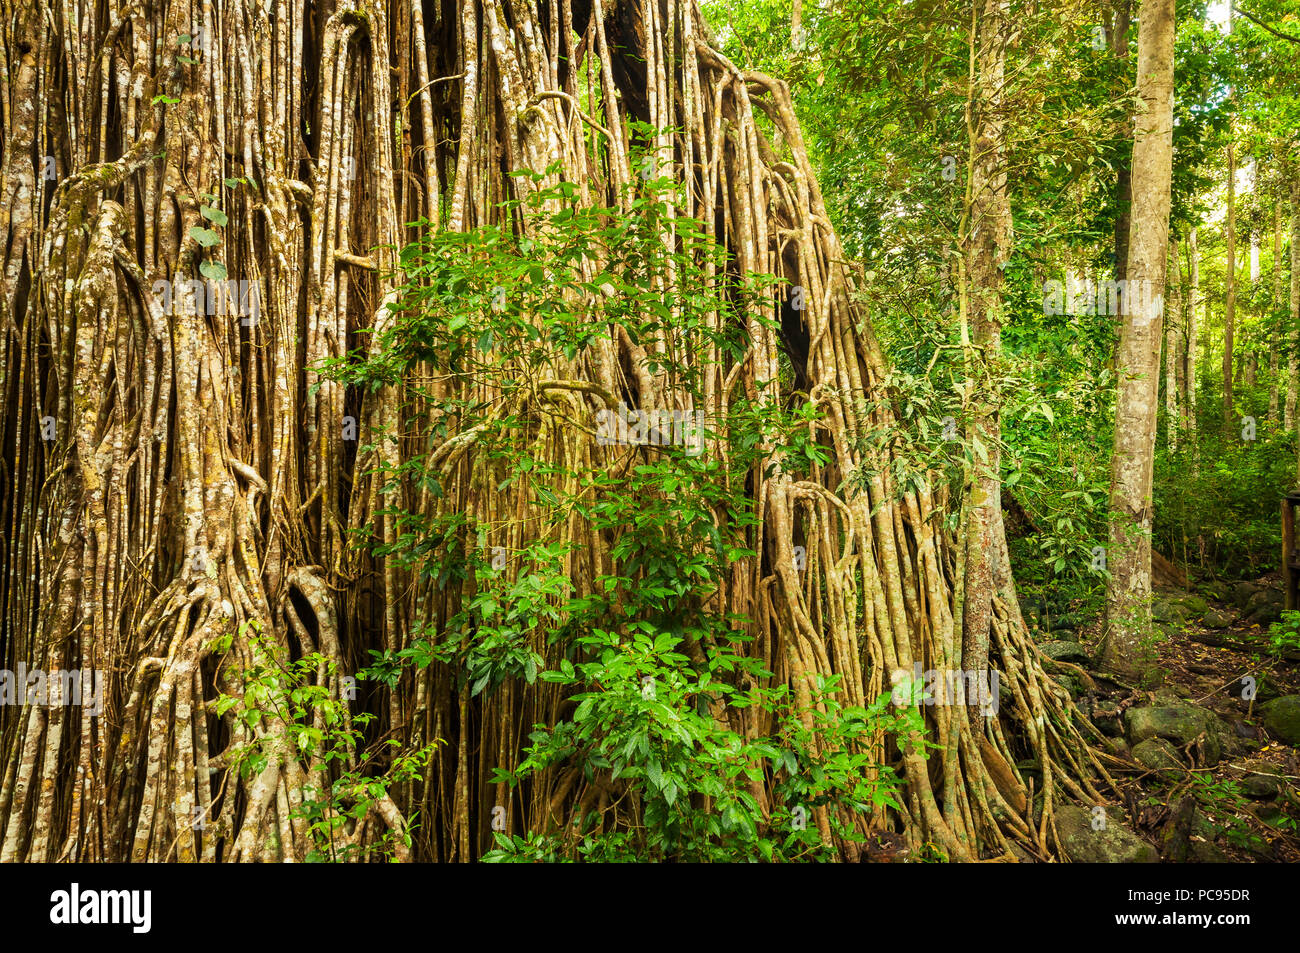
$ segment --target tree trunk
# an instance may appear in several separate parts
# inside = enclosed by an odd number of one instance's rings
[[[1166,316],[1166,337],[1164,357],[1165,373],[1166,419],[1167,445],[1172,452],[1178,448],[1178,433],[1181,422],[1180,403],[1181,392],[1184,386],[1183,376],[1184,370],[1182,355],[1183,332],[1181,279],[1178,264],[1178,242],[1171,239],[1169,243],[1166,288],[1169,305]]]
[[[1252,298],[1257,290],[1257,285],[1260,275],[1260,266],[1259,262],[1260,250],[1256,236],[1252,232],[1250,236],[1249,259],[1249,267],[1250,279],[1249,293]],[[1257,345],[1252,342],[1252,346],[1246,351],[1244,372],[1246,387],[1253,389],[1257,383],[1259,356]],[[1266,321],[1263,335],[1266,346],[1271,343],[1271,336],[1268,331],[1268,324]]]
[[[1294,345],[1300,341],[1300,177],[1292,167],[1290,179],[1290,211],[1291,215],[1290,258],[1290,283],[1289,312],[1292,342],[1291,355],[1288,364],[1289,377],[1288,382],[1288,405],[1292,410],[1292,419],[1293,423],[1300,419],[1294,414],[1296,382],[1296,349]],[[1298,452],[1297,463],[1297,489],[1300,489],[1300,452]]]
[[[1125,312],[1118,357],[1119,385],[1110,503],[1107,602],[1107,628],[1103,657],[1113,669],[1140,672],[1148,665],[1150,651],[1142,642],[1150,630],[1152,480],[1157,411],[1163,303],[1171,197],[1174,0],[1155,0],[1145,5],[1139,26],[1138,91],[1145,107],[1134,124],[1133,209]]]
[[[1235,219],[1236,215],[1236,174],[1235,145],[1230,139],[1227,149],[1227,215],[1225,227],[1226,256],[1223,371],[1223,411],[1226,428],[1231,431],[1234,423],[1234,357],[1236,261]]]
[[[1273,250],[1273,311],[1275,316],[1274,325],[1280,325],[1277,341],[1279,346],[1287,355],[1285,391],[1282,426],[1289,433],[1293,424],[1296,395],[1296,339],[1294,318],[1288,320],[1287,299],[1284,291],[1283,274],[1282,216],[1284,200],[1280,187],[1274,209]]]
[[[969,167],[966,220],[970,231],[964,236],[969,272],[969,325],[975,356],[967,361],[971,380],[996,378],[1001,369],[1002,277],[1011,246],[1011,211],[1006,172],[1006,151],[1003,91],[1008,23],[1002,0],[982,0],[972,44],[977,49],[970,101]],[[961,604],[963,669],[986,671],[993,618],[996,542],[1001,527],[1000,488],[1000,436],[999,407],[982,397],[996,388],[972,386],[977,396],[970,413],[970,457],[964,553],[964,597]]]
[[[1129,153],[1121,156],[1117,163],[1115,193],[1117,212],[1113,233],[1113,243],[1115,255],[1114,276],[1116,281],[1124,281],[1127,276],[1131,224],[1132,178],[1133,156]],[[1118,0],[1113,7],[1113,22],[1110,28],[1111,51],[1127,65],[1129,58],[1132,1],[1128,0]]]
[[[1271,306],[1269,319],[1266,324],[1268,339],[1270,381],[1269,390],[1269,422],[1274,429],[1278,426],[1278,413],[1280,398],[1279,350],[1289,349],[1283,332],[1286,323],[1282,320],[1282,292],[1280,262],[1281,248],[1281,199],[1274,202],[1273,230],[1273,262]]]
[[[1186,384],[1186,399],[1184,403],[1187,436],[1191,446],[1195,447],[1197,427],[1196,407],[1197,393],[1197,368],[1199,323],[1198,312],[1200,308],[1198,230],[1193,228],[1190,233],[1188,247],[1190,282],[1189,296],[1187,304],[1187,343],[1185,376]]]

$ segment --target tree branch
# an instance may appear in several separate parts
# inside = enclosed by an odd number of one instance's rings
[[[1300,37],[1293,36],[1279,31],[1268,25],[1247,11],[1239,7],[1234,7],[1235,11],[1250,20],[1273,35],[1293,43],[1300,44]]]

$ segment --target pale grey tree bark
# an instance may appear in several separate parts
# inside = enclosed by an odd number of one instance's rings
[[[1163,305],[1169,222],[1171,196],[1174,0],[1152,0],[1144,5],[1139,27],[1138,62],[1138,91],[1144,107],[1135,122],[1132,188],[1133,199],[1129,249],[1125,311],[1117,362],[1119,382],[1110,501],[1107,603],[1107,630],[1103,655],[1108,666],[1121,670],[1141,670],[1147,653],[1142,643],[1150,628],[1152,485]]]

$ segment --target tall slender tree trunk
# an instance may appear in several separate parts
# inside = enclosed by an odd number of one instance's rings
[[[1011,247],[1011,212],[1006,170],[1006,145],[1003,93],[1008,22],[1003,0],[981,0],[971,45],[974,72],[968,121],[970,171],[968,176],[966,253],[969,275],[969,328],[976,355],[968,364],[979,378],[995,377],[1000,373],[1003,273]],[[972,391],[979,396],[972,408],[969,438],[972,446],[964,550],[964,596],[961,609],[963,668],[973,671],[986,671],[988,663],[999,534],[1001,529],[999,408],[982,395],[996,393],[996,387],[975,386]]]
[[[1117,361],[1119,380],[1110,502],[1110,527],[1108,552],[1107,625],[1103,658],[1112,669],[1139,672],[1148,665],[1149,649],[1142,643],[1150,629],[1152,486],[1157,413],[1163,304],[1171,197],[1174,0],[1152,0],[1143,6],[1138,39],[1138,91],[1144,107],[1134,124],[1133,215],[1129,247],[1127,300]]]
[[[1246,350],[1244,361],[1244,377],[1247,388],[1253,389],[1257,383],[1259,359],[1258,344],[1252,341],[1250,346]],[[1255,293],[1260,273],[1259,259],[1260,253],[1257,237],[1252,233],[1250,237],[1249,254],[1249,293],[1253,297]],[[1263,337],[1266,344],[1270,341],[1266,322]]]
[[[1273,260],[1271,306],[1267,325],[1269,337],[1270,397],[1270,423],[1275,429],[1278,425],[1279,396],[1281,384],[1279,350],[1290,350],[1289,335],[1285,335],[1286,322],[1283,317],[1284,312],[1281,261],[1281,197],[1274,201],[1273,230]]]
[[[1234,346],[1236,291],[1236,238],[1235,234],[1236,212],[1236,171],[1235,144],[1230,140],[1227,149],[1227,215],[1225,229],[1226,256],[1223,370],[1223,410],[1225,425],[1230,431],[1233,425],[1234,409]]]
[[[1187,304],[1187,343],[1185,376],[1186,384],[1186,398],[1184,406],[1188,439],[1192,446],[1196,447],[1197,417],[1196,413],[1199,333],[1199,310],[1200,306],[1198,230],[1193,228],[1189,235],[1188,252],[1190,280],[1189,297]]]
[[[1165,374],[1166,418],[1167,445],[1171,451],[1178,448],[1179,429],[1182,422],[1180,403],[1181,392],[1184,386],[1183,333],[1183,301],[1178,256],[1178,241],[1170,239],[1168,250],[1167,278],[1165,283],[1168,305],[1165,318],[1166,326],[1164,358]]]
[[[1113,233],[1114,261],[1114,276],[1117,281],[1125,281],[1127,274],[1132,209],[1132,154],[1126,150],[1117,163],[1115,195],[1117,210]],[[1110,40],[1112,51],[1124,65],[1126,74],[1129,58],[1132,0],[1118,0],[1112,8],[1113,18],[1110,30]]]
[[[1290,289],[1289,312],[1292,346],[1289,362],[1288,403],[1292,407],[1293,423],[1300,422],[1300,415],[1294,414],[1296,382],[1296,348],[1300,343],[1300,176],[1292,165],[1290,180]],[[1297,453],[1297,489],[1300,489],[1300,451]]]
[[[1300,359],[1300,306],[1295,289],[1296,267],[1297,190],[1300,186],[1300,180],[1296,176],[1294,162],[1283,165],[1283,185],[1279,190],[1277,213],[1280,220],[1284,201],[1281,190],[1290,189],[1290,272],[1292,284],[1288,309],[1281,276],[1282,260],[1280,221],[1275,229],[1275,268],[1274,279],[1276,307],[1285,330],[1283,339],[1286,343],[1287,363],[1283,427],[1288,433],[1295,426],[1297,394],[1300,377],[1298,366]]]

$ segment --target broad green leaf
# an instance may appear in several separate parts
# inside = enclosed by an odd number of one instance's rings
[[[205,277],[217,281],[224,281],[227,277],[227,272],[225,267],[221,262],[213,261],[205,261],[200,264],[200,273]]]
[[[220,238],[214,231],[196,226],[191,227],[188,234],[198,242],[201,247],[211,247],[220,243]]]
[[[219,209],[204,205],[200,209],[201,215],[220,227],[225,227],[228,223],[228,219],[225,213]]]

